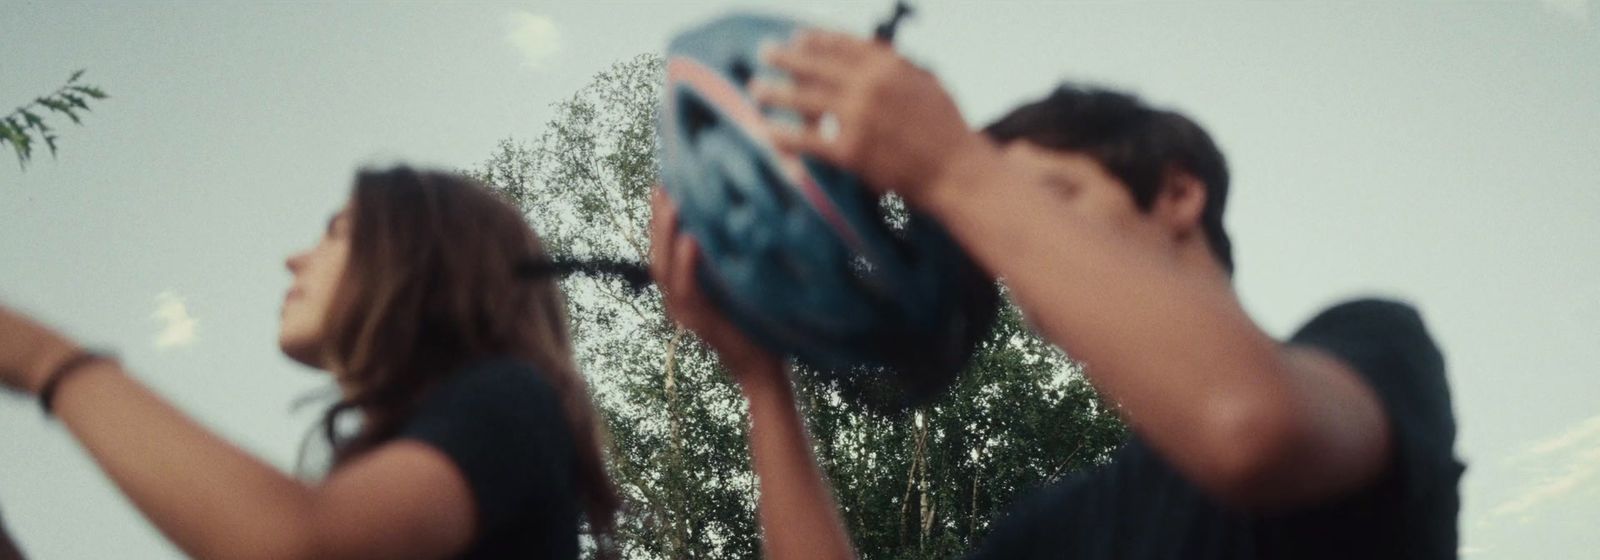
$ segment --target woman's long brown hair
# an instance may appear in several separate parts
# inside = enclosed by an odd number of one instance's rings
[[[522,278],[516,273],[518,264],[546,259],[540,240],[513,206],[476,182],[459,175],[399,168],[379,171],[363,170],[357,176],[351,201],[350,259],[326,317],[325,360],[346,388],[345,398],[326,413],[322,428],[335,450],[335,467],[394,438],[429,389],[462,367],[491,356],[510,356],[530,362],[559,395],[576,447],[576,483],[592,537],[603,557],[614,556],[615,515],[621,501],[605,470],[602,450],[604,435],[586,384],[575,366],[564,300],[553,277]],[[334,428],[340,414],[353,410],[362,412],[362,427],[350,437],[341,437]]]

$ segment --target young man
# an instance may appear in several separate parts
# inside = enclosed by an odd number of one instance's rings
[[[1286,343],[1271,339],[1246,315],[1231,286],[1231,250],[1222,222],[1228,175],[1221,155],[1204,131],[1183,116],[1147,107],[1128,95],[1064,87],[1043,100],[1018,109],[980,134],[969,130],[938,81],[880,44],[831,33],[811,32],[771,54],[770,61],[792,74],[792,84],[756,88],[763,103],[798,111],[815,124],[830,115],[838,126],[828,135],[819,126],[771,131],[780,147],[808,153],[858,174],[939,218],[986,269],[1004,280],[1039,332],[1085,364],[1090,381],[1118,406],[1135,437],[1106,467],[1064,482],[1014,506],[975,555],[985,558],[1451,558],[1456,554],[1457,483],[1463,468],[1453,455],[1454,422],[1440,356],[1415,311],[1403,304],[1369,299],[1337,306],[1315,317]],[[719,351],[750,401],[751,449],[762,489],[758,512],[771,558],[848,558],[854,555],[830,493],[818,471],[781,362],[752,345],[705,304],[692,280],[696,246],[674,232],[671,205],[658,198],[653,268],[666,294],[669,312]]]

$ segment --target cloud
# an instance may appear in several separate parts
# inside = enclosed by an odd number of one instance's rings
[[[549,17],[524,11],[514,11],[507,17],[508,27],[507,39],[523,56],[527,65],[534,68],[539,68],[562,49],[561,33],[554,21]]]
[[[1541,456],[1559,452],[1586,440],[1594,439],[1600,435],[1600,415],[1596,415],[1575,425],[1559,435],[1551,437],[1536,443],[1530,448],[1527,454],[1531,456]]]
[[[1515,516],[1522,521],[1530,521],[1539,507],[1550,500],[1593,493],[1595,483],[1600,480],[1600,414],[1575,424],[1559,434],[1535,443],[1524,452],[1513,458],[1513,462],[1523,464],[1540,475],[1535,483],[1529,485],[1512,497],[1502,501],[1490,510],[1495,517]]]
[[[185,299],[170,291],[164,291],[156,296],[156,308],[151,315],[151,319],[160,322],[162,327],[154,339],[154,346],[162,350],[190,346],[195,342],[198,322],[188,311]]]

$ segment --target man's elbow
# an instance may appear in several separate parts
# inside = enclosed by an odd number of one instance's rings
[[[1304,432],[1302,415],[1284,399],[1257,398],[1250,400],[1240,399],[1218,406],[1207,422],[1207,453],[1201,462],[1196,484],[1218,501],[1231,507],[1250,510],[1270,509],[1281,504],[1284,466],[1288,465]]]

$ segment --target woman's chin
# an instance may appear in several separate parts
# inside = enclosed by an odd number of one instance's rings
[[[287,357],[308,367],[322,369],[322,364],[314,345],[305,343],[286,336],[280,336],[279,345],[281,352]]]

